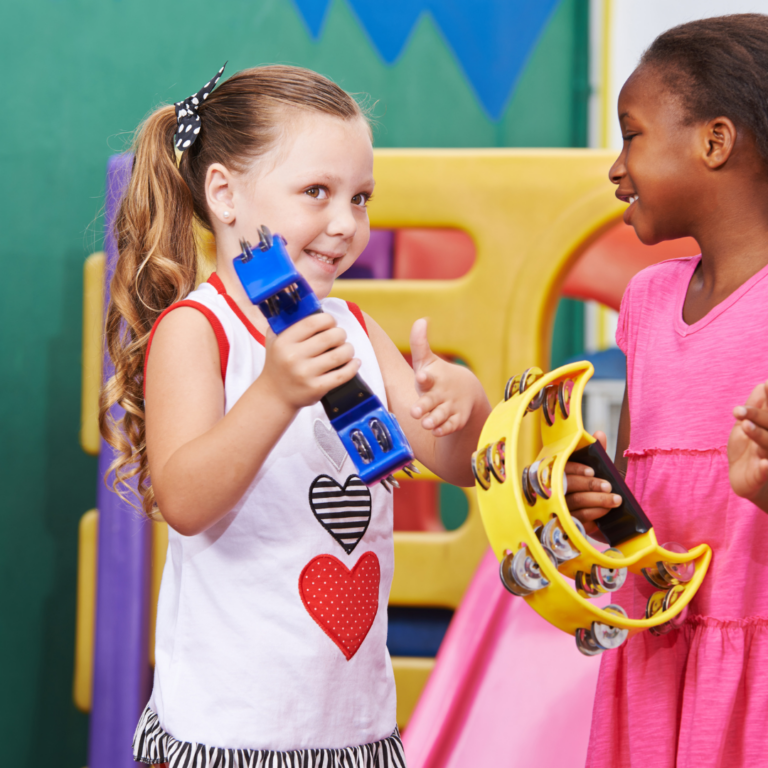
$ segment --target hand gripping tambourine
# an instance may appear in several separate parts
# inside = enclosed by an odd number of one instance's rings
[[[711,559],[711,549],[702,543],[689,551],[677,543],[658,545],[652,525],[600,444],[584,430],[580,404],[585,386],[595,369],[587,362],[568,364],[545,375],[536,367],[508,380],[504,401],[493,410],[482,431],[478,449],[472,458],[481,514],[492,547],[500,562],[501,581],[512,594],[523,597],[541,616],[560,629],[575,636],[578,649],[587,656],[620,646],[629,635],[648,629],[657,636],[679,627],[686,618],[687,606],[701,584]],[[568,460],[592,466],[596,477],[607,480],[624,501],[596,522],[608,544],[602,545],[587,536],[581,523],[569,513],[565,499],[565,465]],[[642,575],[659,590],[650,597],[644,618],[630,618],[620,605],[597,606],[591,599],[620,589],[629,570]],[[521,423],[526,419],[539,419],[543,447],[534,461],[519,452]]]

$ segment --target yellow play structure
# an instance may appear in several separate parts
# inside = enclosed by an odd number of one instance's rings
[[[473,150],[383,149],[375,152],[376,203],[369,209],[372,227],[391,229],[418,227],[454,228],[468,232],[476,245],[476,262],[463,278],[447,281],[353,280],[336,282],[333,295],[356,302],[377,320],[401,350],[408,351],[410,326],[417,317],[430,317],[430,340],[435,351],[460,357],[476,372],[493,404],[501,400],[508,377],[532,365],[547,367],[553,319],[562,281],[583,250],[621,215],[623,206],[614,196],[606,175],[615,155],[611,150],[526,150],[504,149]],[[464,525],[452,532],[395,532],[395,574],[390,600],[393,605],[457,608],[488,544],[473,489],[466,489],[470,512]],[[103,315],[103,255],[95,254],[85,266],[85,297],[82,446],[89,454],[99,451],[96,417],[98,387],[101,380],[101,319]],[[81,709],[89,710],[92,677],[97,513],[86,513],[81,523],[75,698]],[[433,666],[433,658],[393,658],[398,694],[398,723],[404,727]],[[154,525],[152,596],[151,611],[154,615],[167,538],[165,525]],[[524,423],[520,442],[533,451],[539,436]],[[146,640],[153,645],[153,633]]]

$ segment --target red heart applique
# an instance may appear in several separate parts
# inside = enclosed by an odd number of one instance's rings
[[[366,552],[359,559],[351,571],[334,556],[324,555],[313,558],[304,568],[299,579],[299,589],[302,601],[311,617],[336,644],[349,661],[361,646],[371,627],[378,610],[380,575],[380,564],[375,552]]]

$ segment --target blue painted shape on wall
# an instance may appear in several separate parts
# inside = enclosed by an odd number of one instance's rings
[[[460,0],[442,1],[432,0],[432,13],[484,106],[493,119],[499,119],[518,80],[552,12],[560,0],[474,0],[470,4]]]
[[[624,380],[626,377],[626,358],[623,352],[617,347],[612,347],[605,350],[589,353],[583,353],[570,358],[563,363],[563,365],[574,362],[589,361],[594,367],[595,371],[593,376],[593,380],[606,379]]]
[[[394,63],[404,50],[407,41],[422,15],[428,11],[432,0],[389,0],[385,2],[378,0],[347,0],[379,53],[388,64]]]
[[[435,657],[446,633],[454,612],[447,609],[394,606],[388,606],[388,623],[387,646],[391,656],[422,657]]]
[[[313,39],[318,39],[320,35],[331,0],[294,0],[294,1],[308,28]]]
[[[496,121],[500,118],[530,55],[559,0],[396,0],[347,0],[378,52],[388,64],[394,63],[402,53],[411,34],[423,14],[430,14],[490,118]],[[317,39],[330,0],[293,0]]]

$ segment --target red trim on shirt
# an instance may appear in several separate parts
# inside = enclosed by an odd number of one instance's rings
[[[245,315],[235,301],[227,292],[223,283],[215,272],[209,277],[208,282],[216,289],[218,293],[224,297],[230,307],[251,334],[260,344],[265,345],[265,337],[251,322]],[[347,305],[350,311],[358,321],[368,336],[368,331],[363,314],[358,305],[350,301],[346,301]]]
[[[265,337],[251,322],[245,315],[235,301],[227,292],[223,283],[215,272],[209,277],[208,281],[227,302],[231,309],[241,321],[252,336],[263,346],[265,346]]]
[[[347,305],[349,309],[359,322],[366,334],[369,335],[364,316],[361,310],[358,305],[350,301],[346,301]]]
[[[222,382],[225,382],[230,347],[226,334],[217,316],[206,306],[193,300],[184,300],[172,305],[162,312],[155,322],[150,333],[145,354],[143,388],[145,393],[146,383],[146,371],[150,350],[154,335],[162,319],[170,312],[181,307],[189,307],[200,311],[206,318],[210,324],[215,335],[219,351]]]

